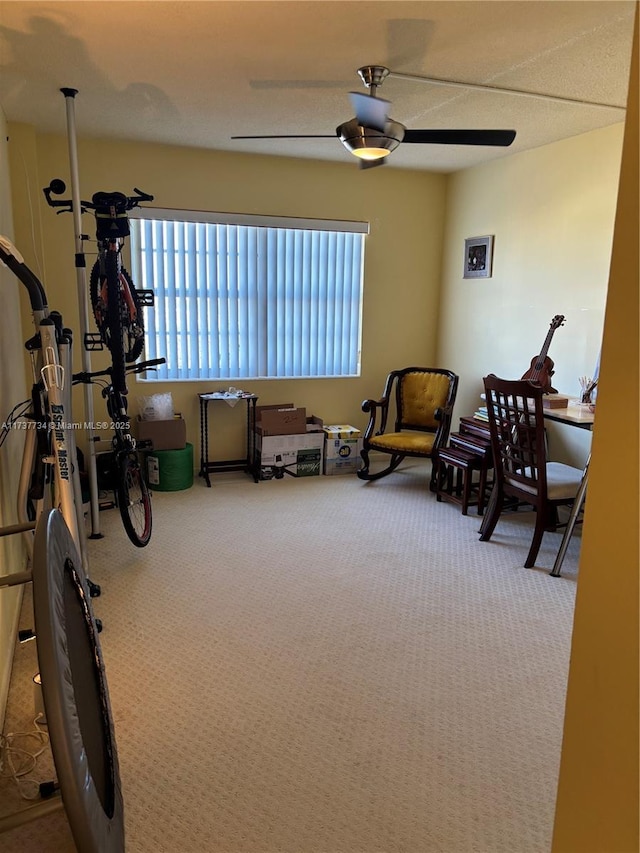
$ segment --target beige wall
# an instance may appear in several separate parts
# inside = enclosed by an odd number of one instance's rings
[[[623,125],[616,125],[450,175],[448,182],[438,360],[461,375],[456,416],[472,413],[479,403],[483,376],[491,372],[506,378],[520,378],[541,348],[554,315],[565,315],[566,323],[554,333],[549,353],[555,364],[554,387],[570,396],[579,394],[578,376],[592,375],[601,343],[622,142]],[[493,277],[485,279],[463,279],[464,238],[494,234]],[[551,430],[551,450],[556,458],[581,466],[590,441],[576,429],[562,427]]]
[[[638,524],[639,518],[639,360],[639,218],[638,47],[638,23],[637,19],[627,120],[606,313],[601,376],[595,426],[571,658],[553,847],[554,853],[637,853],[639,846],[639,780],[638,776],[639,646]],[[612,448],[616,451],[616,478],[612,484]],[[621,422],[621,406],[632,416]]]
[[[16,371],[13,365],[22,365],[22,342],[20,324],[19,290],[23,289],[14,276],[6,267],[0,265],[0,315],[3,319],[0,337],[0,423],[4,420],[15,405],[28,397],[22,370]],[[0,730],[3,721],[22,591],[22,587],[0,588]],[[16,496],[24,434],[14,429],[0,449],[0,527],[17,523]],[[6,120],[0,109],[0,234],[12,240],[13,230],[11,207]],[[0,576],[25,569],[26,558],[21,535],[0,538]]]
[[[434,364],[435,357],[446,178],[440,175],[384,169],[361,172],[354,164],[334,164],[279,158],[258,157],[163,146],[81,139],[78,146],[81,192],[86,198],[98,189],[131,191],[135,185],[154,195],[158,207],[365,220],[371,223],[371,233],[367,239],[364,283],[362,376],[354,379],[223,381],[133,385],[132,396],[171,389],[175,406],[187,419],[188,440],[199,446],[197,392],[233,385],[259,393],[259,403],[293,402],[330,422],[347,422],[363,427],[367,421],[361,410],[362,399],[380,394],[389,369],[410,364]],[[46,206],[40,190],[54,177],[68,178],[67,143],[63,137],[37,136],[28,125],[11,126],[14,201],[16,205],[16,235],[22,241],[29,242],[33,221],[42,228],[47,287],[51,306],[63,312],[66,324],[78,330],[72,221],[69,215],[58,216]],[[242,421],[237,412],[220,405],[215,410],[216,428],[212,454],[218,458],[238,455]],[[30,157],[28,173],[32,196],[30,208],[23,202],[28,190],[22,161]],[[84,217],[84,230],[93,234],[91,217]],[[93,355],[92,364],[96,370],[105,359]],[[96,399],[96,419],[103,410],[103,401]]]

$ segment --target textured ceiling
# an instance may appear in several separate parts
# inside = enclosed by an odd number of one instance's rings
[[[41,131],[66,132],[65,103],[59,87],[78,88],[75,112],[78,133],[224,150],[354,162],[338,140],[232,141],[232,134],[333,134],[337,125],[354,115],[346,92],[364,89],[356,73],[361,65],[381,63],[395,71],[516,89],[611,105],[614,109],[439,86],[389,77],[378,93],[392,102],[391,116],[409,128],[515,128],[518,138],[510,149],[404,144],[389,157],[389,167],[452,171],[624,120],[635,3],[631,0],[596,2],[541,0],[509,2],[404,2],[400,0],[349,0],[194,2],[111,0],[107,2],[5,2],[0,3],[0,102],[8,120],[31,123]]]

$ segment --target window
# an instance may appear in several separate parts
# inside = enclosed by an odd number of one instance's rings
[[[145,358],[165,357],[168,362],[151,377],[157,380],[178,380],[357,376],[360,372],[360,356],[364,239],[369,227],[366,223],[291,219],[150,209],[140,210],[132,218],[132,274],[137,287],[155,291],[155,307],[145,309]]]

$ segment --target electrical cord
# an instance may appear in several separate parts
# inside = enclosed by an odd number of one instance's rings
[[[42,796],[40,783],[29,775],[35,770],[38,758],[46,749],[49,743],[49,734],[41,728],[40,720],[44,714],[39,714],[34,720],[34,730],[27,732],[0,734],[0,777],[13,779],[21,796],[27,800],[37,800]],[[33,752],[26,748],[27,744],[18,747],[15,742],[21,740],[36,738],[36,751]]]

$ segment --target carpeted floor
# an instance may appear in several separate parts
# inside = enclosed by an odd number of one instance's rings
[[[535,569],[522,568],[532,530],[532,514],[504,515],[490,544],[478,542],[478,516],[462,517],[457,506],[438,502],[427,490],[429,467],[416,463],[377,483],[365,484],[353,477],[287,479],[256,484],[242,475],[219,475],[208,490],[199,479],[190,491],[154,494],[154,532],[148,549],[135,549],[127,540],[115,510],[100,514],[104,538],[90,543],[91,576],[104,590],[93,606],[106,625],[101,637],[115,721],[125,803],[128,853],[541,853],[550,850],[580,538],[572,540],[561,580],[548,577],[561,535],[546,534]],[[75,849],[62,812],[6,834],[0,841],[4,853],[66,853]],[[33,719],[32,674],[37,670],[34,643],[17,648],[5,731],[25,730]],[[13,781],[0,782],[0,812],[19,807]],[[49,779],[46,754],[33,775]],[[31,624],[27,596],[22,619]]]

